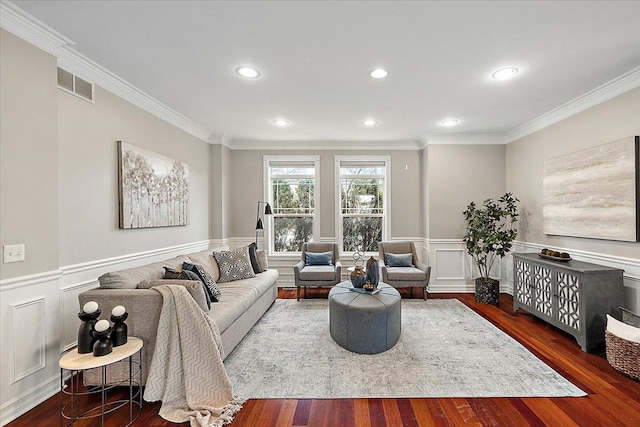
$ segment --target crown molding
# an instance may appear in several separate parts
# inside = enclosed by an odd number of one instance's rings
[[[290,150],[314,150],[312,151],[327,150],[337,151],[344,150],[361,150],[365,148],[368,150],[379,150],[383,151],[394,150],[420,150],[424,148],[422,142],[418,140],[380,141],[337,141],[333,140],[327,141],[278,141],[256,140],[249,140],[226,138],[222,138],[222,144],[233,150],[273,150],[277,151]]]
[[[166,122],[171,124],[201,140],[208,142],[211,132],[198,125],[155,99],[77,51],[72,47],[75,43],[10,2],[4,0],[0,1],[0,27],[35,46],[56,57],[60,67],[80,77],[101,87]]]
[[[425,136],[426,145],[502,145],[506,144],[504,136],[500,134],[443,134],[439,135]]]
[[[584,94],[528,122],[508,132],[504,136],[506,143],[512,142],[539,130],[543,129],[563,120],[611,99],[615,97],[640,87],[640,67],[635,68]]]

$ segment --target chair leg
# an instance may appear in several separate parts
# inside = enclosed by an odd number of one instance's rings
[[[300,297],[300,286],[297,286],[297,301],[299,301]]]
[[[427,287],[423,287],[423,293],[425,302],[427,299]]]

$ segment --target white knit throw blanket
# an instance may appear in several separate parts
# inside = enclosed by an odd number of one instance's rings
[[[173,285],[163,285],[152,288],[163,294],[163,304],[160,316],[154,354],[150,366],[143,399],[151,402],[161,400],[162,404],[159,415],[166,420],[177,423],[189,421],[192,427],[201,426],[218,426],[230,423],[234,415],[241,409],[243,401],[234,397],[232,387],[223,364],[223,352],[219,330],[214,321],[206,315],[183,286]]]

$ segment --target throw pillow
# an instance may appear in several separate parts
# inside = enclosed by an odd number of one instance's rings
[[[195,283],[176,279],[150,279],[142,281],[138,285],[138,289],[150,289],[156,286],[165,285],[177,285],[185,287],[201,309],[206,312],[210,309],[210,304],[208,300],[207,292],[203,288],[202,284],[199,279],[196,278]]]
[[[220,282],[228,282],[255,277],[255,274],[251,266],[248,247],[243,247],[230,251],[214,252],[214,256],[219,266],[220,272]]]
[[[249,246],[248,245],[250,262],[253,270],[255,274],[262,273],[262,270],[263,271],[257,255],[257,247],[255,241],[253,244],[252,242]]]
[[[218,302],[220,298],[221,294],[212,276],[200,265],[183,262],[183,270],[188,270],[196,274],[204,285],[207,292],[208,292],[211,302]]]
[[[637,328],[619,321],[609,315],[606,315],[607,323],[606,329],[611,333],[623,339],[637,343],[640,343],[640,328]]]
[[[386,263],[388,267],[410,267],[414,265],[412,263],[413,257],[411,253],[404,254],[400,254],[386,253]]]
[[[332,250],[327,252],[316,253],[310,252],[305,252],[306,256],[305,265],[333,265],[333,254]]]
[[[268,259],[267,254],[265,250],[257,250],[257,255],[261,268],[263,272],[267,270],[269,268],[268,263]]]
[[[189,270],[185,270],[179,271],[170,267],[164,267],[165,272],[164,279],[181,280],[194,280],[200,282],[203,288],[206,301],[208,309],[211,305],[211,298],[207,288],[205,284],[198,275],[193,272]]]

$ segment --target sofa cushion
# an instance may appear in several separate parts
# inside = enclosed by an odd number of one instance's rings
[[[277,270],[267,270],[254,278],[244,279],[230,282],[218,283],[222,293],[220,301],[212,306],[209,312],[209,316],[216,322],[221,334],[256,301],[260,297],[271,288],[278,276]]]
[[[426,275],[424,271],[414,267],[387,267],[387,276],[388,280],[403,281],[422,281],[426,279]]]
[[[256,276],[251,266],[248,247],[242,247],[234,250],[218,252],[214,252],[214,256],[219,265],[220,273],[220,282],[228,282],[256,277]]]
[[[189,256],[187,262],[193,264],[200,265],[212,276],[214,281],[219,281],[219,269],[218,264],[215,259],[211,250],[206,250],[198,252],[187,255]]]
[[[308,281],[336,280],[336,274],[335,267],[331,265],[307,265],[300,270],[299,276],[299,280]]]
[[[256,274],[262,273],[262,268],[257,255],[257,247],[255,243],[256,242],[254,242],[249,245],[248,246],[250,262],[253,270]]]
[[[386,257],[385,264],[389,267],[411,267],[412,265],[413,257],[412,253],[395,254],[393,253],[386,253]]]
[[[209,295],[211,302],[217,302],[220,297],[220,292],[216,285],[216,283],[212,276],[200,265],[183,262],[183,270],[188,270],[196,274],[204,286]]]
[[[156,279],[162,279],[164,274],[164,264],[159,262],[158,262],[142,266],[106,273],[100,276],[98,280],[99,280],[100,287],[110,289],[135,289],[139,283],[145,280]]]
[[[330,251],[326,252],[322,252],[318,253],[310,252],[306,252],[305,255],[306,258],[305,263],[308,266],[314,266],[321,265],[325,266],[333,264],[333,252]]]

